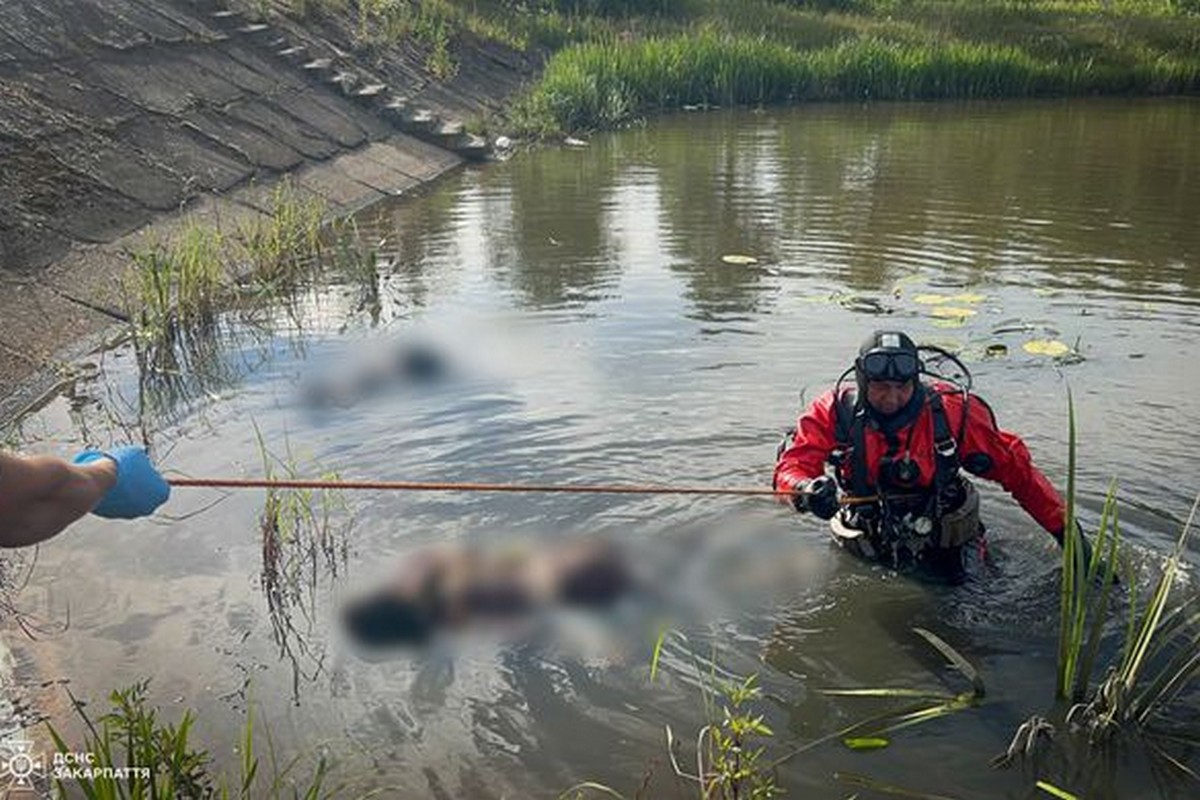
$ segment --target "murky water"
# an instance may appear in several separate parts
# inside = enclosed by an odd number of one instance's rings
[[[758,486],[769,482],[776,443],[800,405],[833,383],[871,328],[898,325],[923,341],[961,348],[1002,425],[1023,434],[1040,466],[1060,484],[1065,471],[1067,389],[1079,414],[1083,518],[1093,524],[1110,476],[1119,479],[1128,544],[1143,559],[1168,547],[1197,488],[1200,271],[1200,103],[1190,100],[847,106],[679,117],[592,141],[587,149],[545,151],[458,174],[424,195],[368,215],[363,233],[384,241],[377,298],[348,282],[323,287],[265,325],[231,321],[196,372],[140,384],[129,350],[105,353],[100,373],[25,421],[19,433],[29,449],[66,453],[86,439],[103,443],[149,435],[166,470],[194,476],[257,476],[264,470],[256,436],[304,475],[335,469],[347,478]],[[989,691],[983,706],[899,733],[887,750],[856,754],[833,742],[790,759],[779,774],[791,797],[844,797],[856,790],[847,773],[949,797],[1031,796],[1035,773],[987,768],[1021,720],[1052,707],[1057,605],[1056,549],[1002,491],[984,493],[996,567],[961,588],[928,587],[860,564],[832,549],[822,525],[755,498],[356,493],[348,553],[335,580],[320,568],[294,609],[293,657],[281,656],[261,584],[260,493],[177,489],[165,518],[122,525],[87,519],[43,549],[23,599],[30,608],[70,629],[34,642],[12,635],[19,691],[46,704],[56,696],[35,681],[69,677],[75,694],[93,698],[149,675],[156,701],[196,707],[205,743],[229,764],[248,695],[284,752],[330,752],[344,781],[412,796],[552,796],[581,780],[600,780],[632,796],[649,768],[653,797],[673,792],[663,726],[684,742],[681,758],[692,769],[695,733],[706,721],[696,665],[761,676],[773,757],[887,707],[882,701],[824,696],[823,687],[966,687],[910,628],[921,625],[950,642],[980,669]],[[654,595],[605,615],[543,619],[524,631],[465,636],[424,651],[366,658],[347,647],[329,621],[340,596],[375,582],[403,552],[436,541],[503,542],[598,532],[618,538],[659,578]],[[428,387],[391,382],[344,408],[311,409],[302,387],[419,336],[442,349],[452,374]],[[1148,765],[1135,757],[1112,777],[1039,773],[1092,796],[1140,797],[1154,785]],[[1060,339],[1084,358],[1060,362],[1022,350],[1033,339]],[[668,640],[654,684],[648,670],[656,632],[669,624],[688,638]],[[753,255],[757,265],[723,263],[728,254]],[[1006,358],[982,358],[991,344],[1007,345]],[[947,303],[975,313],[934,317]],[[933,305],[931,295],[982,295]]]

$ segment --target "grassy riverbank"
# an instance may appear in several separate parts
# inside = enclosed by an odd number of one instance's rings
[[[293,12],[335,14],[354,20],[359,45],[368,50],[406,39],[428,49],[427,67],[438,77],[454,75],[458,45],[468,36],[489,39],[520,49],[536,49],[549,55],[544,72],[513,110],[509,124],[520,134],[541,135],[622,125],[643,115],[695,105],[751,105],[823,100],[1012,97],[1060,95],[1189,93],[1200,89],[1200,0],[742,0],[657,0],[640,3],[623,0],[291,0]]]
[[[863,0],[809,5],[842,6],[829,11],[751,0],[739,3],[712,1],[706,17],[683,20],[678,31],[578,43],[562,49],[550,59],[539,84],[519,103],[512,119],[520,131],[532,134],[618,126],[648,113],[698,105],[759,105],[816,100],[983,98],[1104,94],[1167,94],[1193,92],[1200,88],[1200,17],[1173,3],[1026,2],[937,0],[909,3]],[[740,6],[746,19],[736,17]]]

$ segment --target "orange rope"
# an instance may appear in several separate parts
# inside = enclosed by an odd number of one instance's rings
[[[606,485],[518,484],[443,482],[256,479],[218,478],[189,478],[169,477],[168,481],[172,486],[189,487],[296,489],[324,489],[339,490],[356,489],[379,490],[512,492],[633,494],[725,495],[785,497],[791,494],[768,488],[716,488],[692,486]],[[876,502],[878,497],[847,497],[840,500],[845,506]]]

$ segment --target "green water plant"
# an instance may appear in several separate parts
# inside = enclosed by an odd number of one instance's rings
[[[1068,471],[1066,501],[1066,518],[1063,541],[1060,599],[1060,616],[1056,692],[1057,699],[1079,703],[1085,698],[1094,669],[1100,641],[1108,616],[1117,563],[1120,532],[1116,502],[1116,483],[1111,483],[1103,506],[1094,546],[1087,547],[1076,518],[1076,423],[1073,400],[1068,392]],[[1127,581],[1131,591],[1137,590],[1133,581]]]
[[[696,735],[695,772],[689,772],[679,762],[679,744],[670,725],[665,726],[667,752],[675,775],[697,788],[699,800],[769,800],[784,793],[776,782],[775,764],[766,757],[765,741],[773,737],[773,732],[757,709],[763,694],[756,675],[740,676],[721,669],[712,656],[706,668],[692,653],[692,662],[699,685],[707,722]],[[597,795],[624,799],[624,795],[609,786],[595,782],[582,782],[561,793],[560,798],[580,798]],[[686,635],[674,629],[664,628],[657,637],[651,658],[650,677],[652,682],[656,679],[668,637],[686,646],[688,642]],[[635,797],[641,798],[647,790],[650,778],[648,773]]]
[[[931,721],[978,705],[987,692],[981,676],[974,666],[951,646],[935,634],[923,628],[913,628],[915,632],[945,657],[950,665],[970,682],[970,689],[955,693],[915,688],[878,687],[870,688],[826,689],[821,693],[831,696],[895,699],[907,701],[901,708],[887,711],[860,721],[835,734],[848,748],[856,750],[875,749],[888,746],[890,734],[909,727]]]
[[[1043,745],[1065,745],[1069,739],[1083,747],[1060,749],[1069,761],[1092,758],[1118,744],[1143,746],[1156,761],[1188,780],[1200,781],[1200,775],[1168,750],[1172,747],[1193,748],[1200,744],[1200,733],[1176,704],[1200,675],[1200,597],[1194,591],[1179,599],[1177,591],[1184,577],[1184,558],[1200,500],[1198,495],[1146,599],[1138,598],[1138,577],[1129,563],[1119,569],[1118,545],[1122,538],[1115,483],[1107,491],[1093,545],[1087,546],[1076,520],[1076,429],[1073,399],[1068,395],[1068,461],[1066,526],[1061,568],[1060,619],[1056,690],[1056,723],[1036,715],[1019,727],[1007,751],[993,759],[993,766],[1002,767],[1038,752]],[[1128,607],[1123,624],[1113,618],[1112,608],[1120,598]],[[1038,787],[1055,796],[1070,796],[1043,780]],[[1125,598],[1120,597],[1119,585],[1125,588]]]
[[[228,284],[225,253],[225,241],[220,231],[197,222],[191,222],[184,227],[179,237],[171,244],[157,242],[129,253],[133,267],[126,282],[128,289],[123,293],[127,306],[127,314],[134,323],[136,331],[144,338],[164,337],[178,327],[209,321]]]
[[[348,535],[354,519],[343,493],[334,489],[300,489],[271,487],[267,491],[259,521],[261,548],[260,584],[265,596],[274,639],[281,657],[291,663],[293,670],[293,693],[298,699],[301,678],[314,678],[324,669],[324,644],[311,635],[317,619],[316,609],[317,589],[326,580],[336,579],[346,568],[349,550]],[[269,450],[262,432],[255,422],[254,428],[265,477],[269,480],[295,479],[317,473],[321,480],[337,481],[340,475],[309,464],[302,464],[293,452],[289,440],[284,436],[284,454],[278,455]]]
[[[1081,800],[1077,796],[1050,783],[1045,781],[1037,781],[1036,787],[1047,794],[1060,800]]]
[[[294,286],[298,281],[312,274],[319,267],[322,250],[322,222],[328,210],[327,204],[314,196],[303,196],[285,179],[272,190],[269,213],[239,226],[232,250],[244,280],[261,289],[271,289],[275,292]]]
[[[1064,538],[1057,697],[1072,704],[1066,720],[1085,725],[1093,741],[1106,739],[1121,729],[1146,727],[1200,674],[1200,599],[1194,593],[1168,611],[1169,602],[1181,571],[1200,496],[1195,501],[1145,605],[1139,607],[1135,577],[1129,569],[1125,575],[1129,609],[1120,654],[1112,659],[1092,692],[1091,683],[1099,666],[1098,655],[1117,573],[1117,544],[1121,538],[1115,483],[1109,486],[1093,548],[1085,548],[1079,527],[1075,523],[1076,489],[1076,432],[1073,402],[1069,396],[1069,443],[1066,534]]]
[[[774,735],[761,714],[756,714],[754,704],[761,699],[761,688],[757,684],[757,675],[751,675],[739,680],[720,681],[717,686],[721,700],[721,719],[711,721],[700,729],[696,743],[696,772],[690,773],[681,767],[676,757],[676,750],[672,729],[666,726],[668,752],[676,775],[698,785],[700,800],[768,800],[783,793],[777,784],[772,766],[765,756],[765,747],[758,742]]]
[[[71,747],[57,728],[48,724],[49,733],[61,760],[70,773],[51,776],[56,797],[72,797],[81,792],[88,800],[140,800],[156,798],[179,800],[219,800],[260,798],[317,800],[335,796],[340,790],[326,787],[330,769],[325,757],[320,757],[311,774],[297,780],[294,776],[301,762],[299,756],[283,764],[277,759],[269,728],[264,729],[268,745],[268,760],[265,764],[256,747],[256,724],[252,710],[248,711],[239,746],[240,754],[237,777],[217,773],[210,755],[195,743],[195,713],[186,708],[178,722],[166,722],[147,700],[148,679],[110,693],[111,710],[93,720],[81,702],[67,691],[85,729],[81,748]]]
[[[1080,680],[1070,695],[1073,704],[1067,715],[1066,722],[1082,726],[1092,742],[1106,741],[1122,731],[1137,730],[1148,732],[1159,719],[1168,715],[1173,702],[1200,674],[1200,632],[1196,629],[1200,618],[1200,599],[1194,594],[1168,610],[1173,590],[1180,576],[1186,546],[1200,500],[1198,496],[1148,600],[1139,610],[1133,583],[1130,579],[1130,608],[1120,655],[1112,661],[1093,692],[1086,692],[1085,671],[1093,668],[1099,635],[1096,631],[1081,658],[1072,651],[1067,652],[1079,666]],[[1094,563],[1087,571],[1090,576],[1098,571]],[[1189,732],[1188,738],[1200,741],[1195,732]]]
[[[285,180],[272,191],[271,212],[239,226],[233,236],[226,233],[221,227],[193,220],[171,242],[156,242],[128,253],[131,263],[123,296],[138,342],[148,348],[179,343],[192,331],[211,325],[219,310],[233,302],[238,281],[253,288],[252,295],[273,299],[321,266],[322,222],[327,209],[324,202],[303,197]]]

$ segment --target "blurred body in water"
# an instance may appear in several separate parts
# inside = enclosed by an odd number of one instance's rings
[[[632,571],[621,550],[612,542],[590,537],[522,549],[488,550],[477,546],[441,545],[423,549],[404,557],[389,580],[371,593],[348,603],[341,614],[344,625],[354,642],[369,646],[423,643],[440,629],[459,629],[482,622],[514,619],[554,605],[601,607],[609,605],[626,593],[633,585]]]

